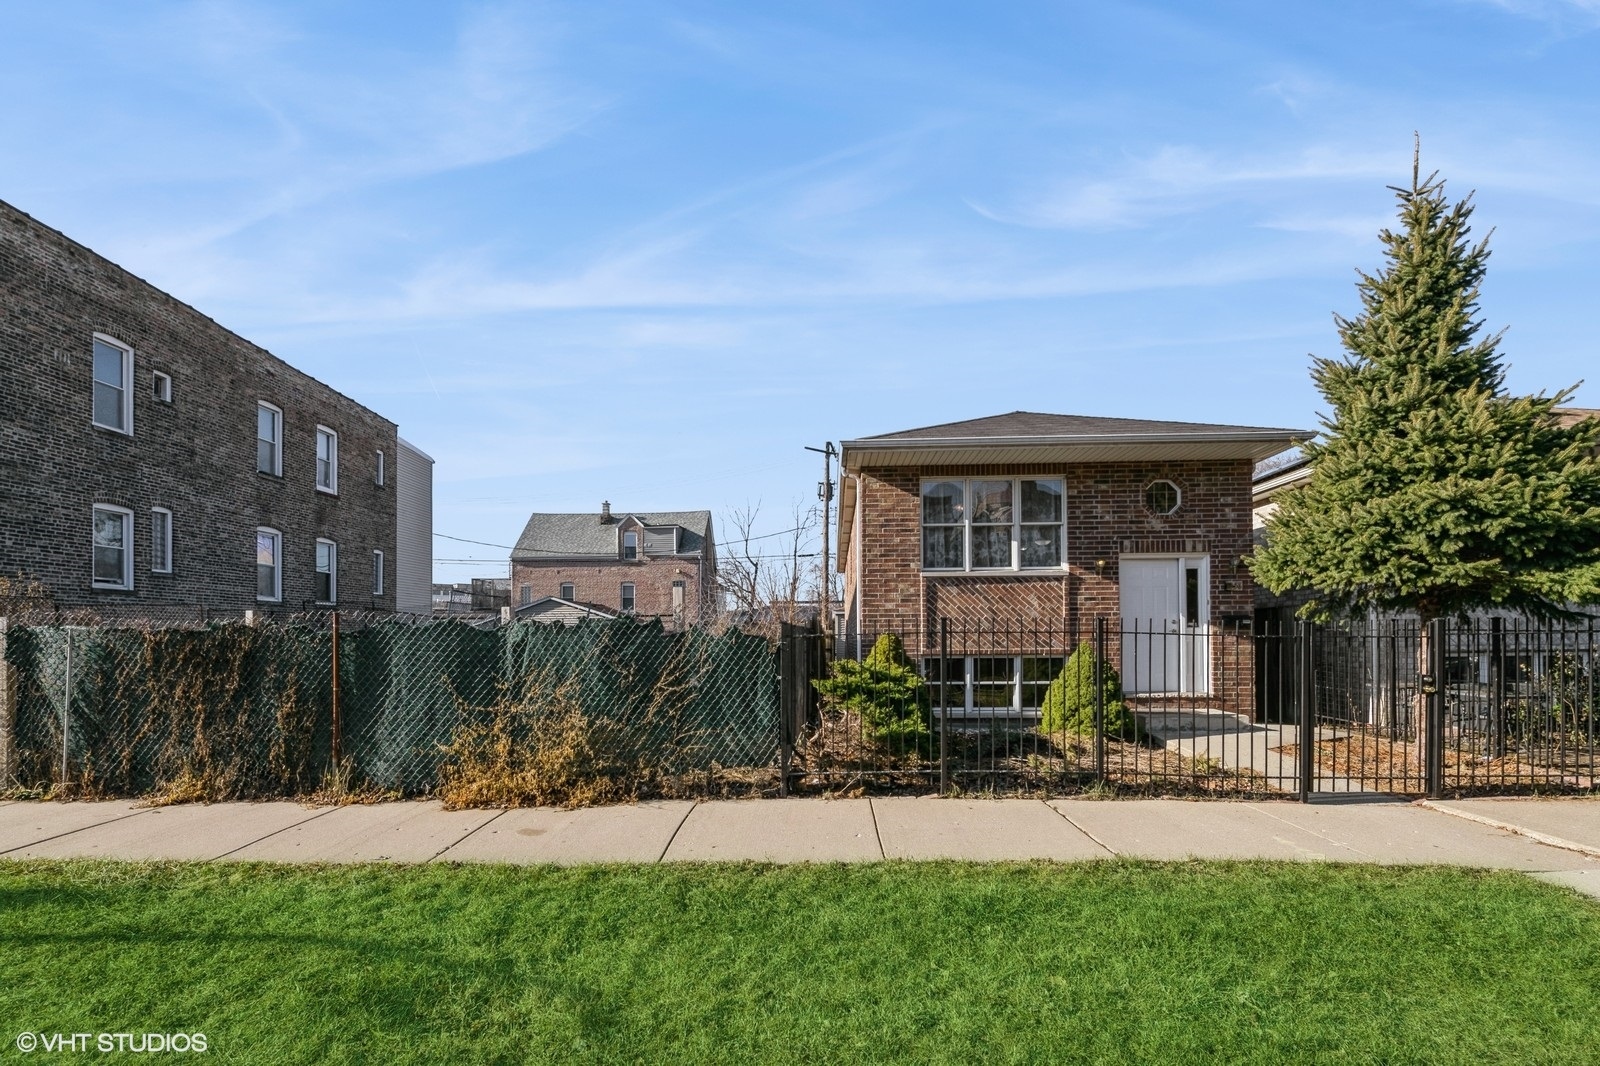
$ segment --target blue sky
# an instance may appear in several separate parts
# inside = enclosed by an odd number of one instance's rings
[[[391,418],[436,461],[436,531],[509,545],[530,511],[713,509],[761,505],[761,532],[786,528],[794,502],[813,499],[820,461],[802,446],[1016,409],[1313,427],[1319,402],[1307,376],[1307,353],[1338,354],[1331,313],[1355,310],[1354,270],[1379,265],[1377,231],[1393,217],[1389,185],[1408,179],[1413,130],[1457,197],[1476,189],[1478,232],[1496,228],[1482,314],[1505,338],[1512,389],[1554,391],[1592,373],[1600,265],[1600,0],[1158,4],[1055,3],[113,4],[0,2],[0,196]],[[504,552],[441,540],[435,550],[439,580],[504,572]],[[1600,381],[1576,399],[1600,407]]]

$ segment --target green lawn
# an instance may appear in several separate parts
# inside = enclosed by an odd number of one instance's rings
[[[1593,1063],[1600,1055],[1600,906],[1516,875],[1319,865],[1098,863],[1073,865],[878,864],[853,867],[664,866],[573,869],[438,867],[293,868],[272,866],[0,862],[0,1061],[14,1061],[17,1032],[202,1031],[214,1062],[1014,1062],[1242,1062]],[[28,1055],[27,1062],[115,1058],[93,1055]]]

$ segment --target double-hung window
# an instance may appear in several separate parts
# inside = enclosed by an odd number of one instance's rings
[[[988,571],[1060,569],[1063,558],[1063,481],[1059,478],[982,479],[929,479],[921,484],[923,570]]]
[[[151,510],[151,571],[157,573],[172,573],[172,515],[170,510],[158,507]]]
[[[282,536],[279,531],[264,527],[257,527],[256,535],[257,599],[263,601],[280,601],[282,592]]]
[[[949,659],[950,673],[946,684],[940,684],[940,658],[923,659],[923,673],[935,709],[941,707],[946,699],[951,713],[982,717],[1014,717],[1031,718],[1039,714],[1050,685],[1062,672],[1066,659],[1058,656],[960,656]]]
[[[623,560],[635,560],[638,556],[638,534],[633,531],[628,531],[623,534]]]
[[[337,543],[324,539],[317,539],[315,551],[315,598],[318,603],[331,604],[336,603],[337,587]]]
[[[620,592],[620,609],[625,613],[632,613],[635,608],[635,583],[621,583]]]
[[[132,349],[104,335],[94,334],[93,341],[92,423],[96,426],[132,435],[132,399],[133,353]]]
[[[128,509],[107,505],[94,505],[92,512],[92,588],[129,590],[133,588],[132,557],[133,514]]]
[[[282,443],[283,415],[280,409],[265,402],[258,402],[257,451],[257,472],[274,476],[282,476]]]
[[[318,491],[334,494],[338,493],[338,439],[336,431],[324,426],[318,426],[316,433],[316,487]]]

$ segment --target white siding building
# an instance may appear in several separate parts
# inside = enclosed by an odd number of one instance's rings
[[[399,437],[395,476],[397,540],[395,605],[398,612],[426,615],[432,611],[432,483],[434,459]]]

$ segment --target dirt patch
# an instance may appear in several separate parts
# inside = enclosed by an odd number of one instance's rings
[[[1577,792],[1594,790],[1596,783],[1596,768],[1586,754],[1552,752],[1549,758],[1534,758],[1523,752],[1494,757],[1448,747],[1444,754],[1444,789],[1458,794],[1503,791],[1552,791]],[[1318,741],[1314,750],[1318,775],[1343,777],[1386,792],[1421,794],[1427,790],[1422,746],[1418,741],[1392,739],[1378,734],[1358,731],[1345,736]],[[1299,745],[1289,744],[1273,749],[1290,759],[1299,759]]]

